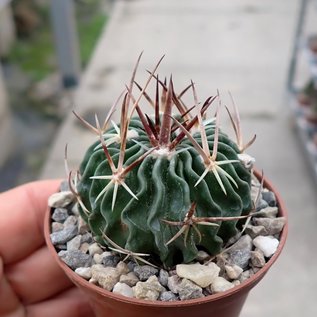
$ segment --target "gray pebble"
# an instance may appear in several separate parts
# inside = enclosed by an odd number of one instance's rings
[[[67,219],[69,215],[68,216],[68,212],[66,208],[56,208],[53,213],[52,215],[52,219],[57,222],[62,223]]]
[[[79,249],[81,245],[81,235],[78,235],[74,237],[74,238],[67,242],[67,249],[68,251],[79,250]]]
[[[258,235],[272,235],[279,234],[282,230],[286,222],[286,219],[283,217],[279,217],[277,218],[254,218],[253,221],[256,225],[261,226],[263,226],[265,229],[265,234],[263,233]]]
[[[167,286],[168,282],[169,275],[167,271],[163,269],[160,269],[158,279],[162,286],[163,285],[165,287]]]
[[[257,214],[253,216],[255,217],[253,218],[260,217],[275,218],[277,216],[278,212],[278,208],[276,207],[271,207],[269,206],[256,213]]]
[[[229,256],[228,259],[229,264],[233,265],[237,265],[244,269],[248,266],[249,261],[251,257],[251,251],[253,247],[253,245],[252,238],[248,235],[244,235],[233,245],[231,246],[227,252]]]
[[[167,287],[168,285],[169,290],[176,294],[178,293],[178,289],[180,282],[181,284],[181,279],[177,275],[173,275],[168,278],[168,282]]]
[[[259,235],[261,235],[265,234],[266,231],[264,227],[259,225],[255,226],[249,224],[246,228],[245,232],[253,239]]]
[[[140,266],[135,266],[133,271],[139,279],[141,281],[145,281],[152,276],[158,274],[158,269],[155,268],[149,265],[138,265]]]
[[[129,273],[121,275],[120,278],[120,282],[124,283],[132,287],[133,286],[135,286],[139,280],[137,276],[132,272],[129,272]]]
[[[180,299],[181,300],[185,300],[199,298],[204,297],[204,295],[202,292],[202,288],[197,285],[191,281],[187,279],[183,279],[179,285],[178,286],[178,291]]]
[[[102,264],[103,262],[104,266],[111,267],[116,267],[120,260],[120,257],[117,255],[111,255],[113,254],[105,256],[102,259]]]
[[[52,234],[54,232],[60,231],[64,229],[64,225],[62,223],[56,222],[52,222],[51,226],[51,230]]]
[[[177,301],[178,299],[177,297],[173,292],[169,291],[165,291],[161,293],[159,299],[161,301]]]
[[[127,264],[130,271],[131,273],[132,271],[133,273],[134,269],[138,264],[133,261],[129,261]]]
[[[51,236],[51,241],[53,245],[64,244],[66,243],[76,236],[78,232],[77,226],[70,226],[72,227],[63,228],[65,229],[55,232],[51,233],[50,238]]]
[[[58,254],[62,261],[66,263],[68,266],[74,270],[81,267],[89,267],[92,263],[92,257],[89,255],[82,252],[78,250],[73,250],[75,251],[60,251]]]
[[[91,244],[93,242],[93,238],[91,233],[87,232],[87,233],[82,234],[82,238],[81,243],[87,243]]]
[[[77,227],[77,217],[76,217],[72,215],[70,216],[64,221],[64,225],[65,227],[74,226],[76,225]]]
[[[263,199],[260,199],[257,205],[256,210],[257,211],[259,211],[267,207],[268,207],[268,203]]]
[[[263,191],[262,194],[262,198],[267,202],[270,207],[272,207],[276,206],[276,198],[274,192],[270,191]]]

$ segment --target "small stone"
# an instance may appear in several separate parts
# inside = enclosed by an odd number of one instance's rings
[[[80,216],[79,210],[78,208],[78,204],[74,204],[71,209],[71,213],[75,216],[82,219]]]
[[[252,273],[250,270],[245,270],[247,271],[242,272],[239,278],[240,283],[244,282],[246,280],[251,277]]]
[[[121,275],[119,281],[128,285],[132,287],[133,286],[135,286],[138,281],[139,283],[139,280],[137,276],[132,272],[127,273],[129,274],[125,274]]]
[[[276,206],[276,198],[274,192],[270,191],[268,191],[264,190],[262,193],[262,198],[267,202],[270,207],[272,207]]]
[[[80,234],[84,234],[88,231],[89,227],[88,229],[88,224],[80,217],[78,217],[78,231]]]
[[[203,289],[191,281],[185,278],[184,278],[181,282],[178,287],[178,291],[180,299],[181,300],[185,300],[199,298],[204,297],[202,290]]]
[[[132,288],[133,290],[134,296],[139,299],[150,300],[154,301],[158,299],[160,295],[165,289],[159,282],[157,276],[153,275],[151,276],[150,276],[148,280],[144,282],[139,282]]]
[[[114,285],[112,292],[115,293],[128,297],[134,297],[133,291],[131,287],[124,283],[119,282]]]
[[[168,282],[167,287],[168,285],[169,290],[176,294],[178,293],[178,289],[179,285],[181,282],[181,278],[177,275],[173,275],[168,278]]]
[[[96,265],[97,264],[102,264],[103,256],[100,254],[96,253],[95,255],[94,253],[93,260]]]
[[[117,265],[116,267],[120,275],[126,274],[129,273],[129,269],[126,263],[122,261],[120,261]]]
[[[64,225],[62,223],[56,222],[52,222],[51,227],[51,229],[52,233],[60,231],[64,229]]]
[[[73,215],[69,216],[66,220],[65,219],[64,226],[67,227],[77,226],[77,218],[74,216]],[[78,232],[78,227],[77,230]]]
[[[85,242],[90,244],[93,243],[93,238],[91,233],[89,232],[82,234],[82,238],[81,242],[84,243],[85,243]]]
[[[245,232],[253,239],[258,236],[261,235],[265,234],[266,232],[265,228],[262,226],[254,226],[249,224],[246,228]]]
[[[253,246],[251,237],[248,235],[244,235],[233,245],[232,245],[228,251],[229,256],[228,259],[229,264],[233,265],[237,265],[244,269],[247,267],[251,256],[251,251]]]
[[[197,261],[202,262],[203,262],[210,258],[210,255],[206,252],[201,250],[199,251],[198,252],[196,258]]]
[[[97,243],[94,243],[90,245],[88,251],[91,256],[94,256],[96,254],[102,254],[103,252],[103,251]]]
[[[231,282],[233,283],[232,284],[235,286],[237,286],[241,284],[240,280],[235,280]]]
[[[161,284],[162,285],[165,287],[167,286],[168,282],[169,275],[167,271],[162,269],[159,271],[159,275],[158,277],[159,281]]]
[[[63,223],[68,217],[69,216],[68,213],[67,209],[63,208],[56,208],[53,213],[51,217],[54,221],[61,223]]]
[[[90,245],[88,244],[90,243],[85,242],[81,244],[79,250],[83,252],[83,253],[87,253]]]
[[[81,243],[81,235],[78,235],[74,237],[74,238],[67,242],[67,249],[68,251],[79,250]]]
[[[154,275],[158,274],[158,269],[155,268],[149,265],[140,265],[134,267],[134,272],[139,279],[141,281],[145,281],[150,277]]]
[[[98,280],[97,280],[93,278],[92,277],[89,281],[89,283],[96,285],[98,285]]]
[[[264,255],[261,251],[257,250],[251,252],[251,262],[253,267],[255,267],[262,268],[266,263],[266,261]]]
[[[81,267],[88,267],[92,264],[92,259],[90,255],[84,253],[78,250],[73,250],[75,251],[60,251],[58,254],[61,260],[67,264],[68,266],[74,270]]]
[[[66,207],[71,204],[74,200],[75,198],[74,194],[70,191],[65,191],[61,192],[55,193],[50,196],[48,200],[48,206],[49,206],[53,208],[62,208]]]
[[[111,255],[104,256],[102,260],[102,263],[106,266],[112,267],[116,267],[116,266],[119,262],[120,261],[120,257],[117,255],[109,254]]]
[[[282,230],[286,222],[286,221],[285,217],[278,217],[276,218],[254,218],[253,221],[257,226],[263,226],[265,229],[265,235],[272,235],[279,234]]]
[[[217,265],[220,269],[219,275],[223,275],[225,271],[225,265],[227,264],[228,260],[228,254],[224,253],[222,254],[220,254],[216,256],[216,263]]]
[[[207,265],[202,265],[198,263],[192,264],[180,264],[176,266],[177,275],[182,278],[184,278],[188,279],[192,281],[201,287],[206,287],[212,283],[213,279],[219,275],[220,269],[215,263],[212,262]]]
[[[239,277],[243,271],[244,270],[240,267],[236,265],[227,265],[225,266],[225,270],[227,274],[227,275],[231,280],[235,280],[235,279],[239,278]]]
[[[133,272],[134,270],[134,269],[138,264],[133,261],[129,261],[127,264],[130,272]]]
[[[75,273],[87,280],[90,280],[92,276],[91,269],[90,267],[80,267],[76,269],[75,268]]]
[[[177,297],[173,292],[169,291],[165,291],[161,293],[159,299],[161,301],[166,301],[164,302],[171,301],[177,301],[178,298]]]
[[[66,243],[77,235],[78,231],[76,226],[71,226],[73,227],[68,227],[56,232],[51,233],[50,236],[51,237],[51,241],[53,245],[64,244]]]
[[[279,240],[273,237],[269,236],[257,236],[253,241],[254,246],[260,249],[263,253],[265,257],[269,257],[273,255],[277,249],[277,248],[279,244]]]
[[[96,264],[92,266],[92,278],[97,280],[99,285],[103,288],[109,291],[111,291],[116,283],[120,281],[119,280],[120,275],[117,270],[116,268],[108,267],[104,267],[104,266],[100,264]]]
[[[259,217],[276,218],[276,217],[278,213],[278,208],[276,207],[271,207],[269,206],[265,208],[258,212],[254,215],[254,218]]]
[[[267,206],[268,208],[268,203],[263,199],[259,199],[259,201],[256,208],[256,211],[259,211],[266,208]]]
[[[234,287],[234,284],[228,281],[224,278],[222,277],[218,277],[214,279],[214,280],[210,286],[212,293],[217,293],[226,291]]]

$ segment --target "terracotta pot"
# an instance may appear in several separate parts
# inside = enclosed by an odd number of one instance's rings
[[[220,293],[202,298],[190,300],[173,302],[163,302],[157,301],[153,302],[126,297],[112,293],[88,282],[72,271],[65,263],[60,260],[50,239],[51,210],[48,210],[45,220],[45,237],[48,247],[54,258],[67,275],[86,295],[89,299],[97,317],[191,317],[195,316],[204,317],[235,317],[239,316],[241,310],[250,290],[261,280],[279,256],[285,244],[288,230],[287,222],[282,232],[279,245],[277,250],[264,267],[251,277],[239,285],[230,290]],[[269,182],[265,179],[264,186],[275,193],[279,208],[279,216],[287,217],[287,213],[284,204],[279,195]]]

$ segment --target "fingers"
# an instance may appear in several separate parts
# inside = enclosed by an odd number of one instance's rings
[[[0,260],[0,316],[23,316],[23,307],[20,302],[18,298],[12,289],[10,285],[6,279],[4,274],[3,273],[3,263],[1,257]]]
[[[79,289],[73,288],[62,293],[56,297],[49,300],[45,301],[32,305],[27,306],[26,309],[27,313],[25,314],[30,317],[57,317],[91,317],[95,316],[90,306],[83,295]]]
[[[63,271],[57,265],[46,247],[42,247],[23,260],[15,264],[7,266],[5,269],[6,278],[14,291],[24,304],[32,304],[54,296],[68,288],[70,288],[72,284]]]
[[[13,263],[22,259],[40,247],[44,243],[43,228],[44,216],[47,209],[47,201],[49,196],[58,190],[60,180],[51,180],[49,181],[41,181],[30,183],[0,194],[0,254],[5,264]]]

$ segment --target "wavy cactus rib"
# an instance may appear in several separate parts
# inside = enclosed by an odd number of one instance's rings
[[[81,203],[87,210],[81,212],[82,216],[88,223],[97,241],[105,245],[109,245],[108,237],[121,248],[135,253],[151,254],[151,262],[169,267],[181,262],[190,262],[196,257],[199,250],[206,250],[211,254],[219,253],[224,243],[238,232],[238,219],[250,212],[252,205],[250,192],[251,172],[240,163],[238,155],[241,151],[236,143],[219,129],[219,119],[204,122],[203,118],[208,108],[217,97],[207,99],[203,105],[199,106],[194,84],[191,82],[194,98],[194,106],[188,110],[181,98],[189,90],[188,86],[180,95],[175,93],[172,80],[168,84],[160,81],[153,71],[149,78],[156,80],[156,92],[152,101],[148,94],[144,97],[154,109],[153,116],[144,115],[139,103],[146,90],[137,84],[140,94],[137,98],[132,94],[133,85],[127,88],[127,92],[122,104],[120,125],[111,127],[104,131],[96,119],[95,131],[100,137],[88,150],[80,167],[81,177],[77,185],[77,192],[80,197]],[[178,114],[172,115],[175,110]],[[136,110],[137,116],[133,115]]]

